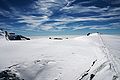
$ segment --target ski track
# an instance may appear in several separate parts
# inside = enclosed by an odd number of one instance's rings
[[[107,48],[106,44],[103,39],[101,35],[99,35],[104,46],[104,48],[103,48],[105,52],[103,52],[107,54],[105,55],[109,57],[108,58],[111,62],[112,65],[113,63],[113,67],[116,74],[116,76],[120,77],[120,69],[117,67],[120,67],[116,64],[119,64],[115,59],[112,54],[111,52],[110,54],[110,51],[108,47]]]
[[[100,34],[96,36],[96,37],[97,38],[93,37],[90,36],[92,41],[98,42],[96,44],[97,46],[99,42],[100,45],[99,46],[100,50],[104,53],[105,57],[105,58],[108,60],[103,62],[105,63],[103,63],[99,66],[97,68],[93,69],[92,73],[89,73],[92,68],[93,66],[94,68],[94,64],[92,65],[91,66],[88,70],[84,72],[81,76],[76,79],[77,80],[92,80],[95,76],[97,73],[98,73],[107,66],[109,66],[108,70],[109,68],[111,70],[112,68],[112,72],[113,70],[115,74],[113,75],[112,80],[119,80],[120,79],[119,76],[120,75],[119,71],[120,71],[118,67],[120,66],[119,62],[120,64],[120,60],[115,60],[115,59],[112,54],[112,53],[109,52],[108,48],[107,48],[105,43],[104,43],[103,39]]]

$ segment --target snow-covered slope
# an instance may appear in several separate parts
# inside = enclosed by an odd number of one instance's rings
[[[6,41],[1,39],[0,42],[0,72],[1,70],[0,77],[3,73],[1,72],[5,71],[7,72],[6,74],[8,75],[12,73],[16,75],[20,80],[22,79],[29,80],[116,80],[118,79],[119,80],[118,75],[113,68],[113,64],[112,63],[108,58],[104,52],[104,45],[100,38],[99,34],[92,34],[89,36],[83,36],[72,38],[60,40],[51,40],[47,38],[39,38],[28,41]],[[110,39],[108,40],[112,40],[107,37],[109,36],[105,36],[106,37],[102,39]],[[118,41],[120,40],[116,38]],[[9,70],[8,72],[5,70]],[[2,78],[4,77],[3,75]],[[1,76],[0,78],[1,80]]]

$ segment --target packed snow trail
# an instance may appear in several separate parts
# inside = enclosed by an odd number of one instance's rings
[[[113,58],[112,52],[111,54],[103,39],[101,35],[99,33],[98,37],[99,36],[102,42],[103,46],[104,47],[102,47],[104,52],[106,55],[108,59],[109,60],[110,60],[113,68],[115,72],[117,77],[120,77],[120,66],[116,65],[118,64],[114,57]]]
[[[93,37],[90,36],[92,38],[93,41],[99,42],[97,44],[99,45],[99,48],[102,50],[102,52],[104,53],[109,63],[110,68],[115,72],[115,74],[114,73],[113,80],[119,80],[120,79],[120,68],[119,67],[120,67],[120,65],[116,65],[119,64],[115,59],[113,56],[112,53],[110,53],[110,52],[104,41],[103,38],[100,33],[96,33],[96,38],[98,38],[97,40],[95,40],[95,36]],[[93,34],[94,36],[95,34]],[[99,43],[99,44],[98,44]],[[120,62],[120,61],[119,62]]]
[[[93,61],[94,65],[93,63],[89,69],[88,69],[82,74],[78,77],[77,78],[76,80],[118,80],[120,79],[119,74],[120,76],[119,69],[120,65],[116,65],[118,64],[117,61],[115,61],[113,56],[112,53],[110,53],[103,40],[103,39],[99,33],[96,33],[92,34],[88,37],[91,41],[92,39],[93,44],[94,42],[96,46],[97,49],[97,47],[101,50],[101,54],[97,53],[99,52],[96,53],[97,59],[97,61]],[[107,75],[108,73],[112,75],[111,76],[109,75],[110,76]],[[101,75],[100,73],[102,72],[102,74],[104,73],[104,75]],[[120,62],[119,60],[118,62]]]

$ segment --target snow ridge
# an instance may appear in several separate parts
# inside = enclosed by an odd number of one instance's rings
[[[119,74],[120,76],[119,69],[119,65],[117,65],[119,61],[117,62],[109,51],[104,42],[102,36],[98,33],[93,33],[95,34],[91,34],[90,37],[94,43],[95,41],[96,43],[96,45],[100,47],[99,48],[102,52],[104,56],[105,57],[98,58],[98,60],[93,61],[93,63],[88,70],[87,70],[75,80],[119,80],[120,79]],[[108,76],[107,75],[109,73],[110,73],[110,71],[112,75],[111,76],[113,77],[109,78],[105,78]],[[101,74],[105,74],[106,76],[103,76],[106,77],[103,79],[98,77],[101,77],[99,76],[103,77]],[[108,72],[108,73],[107,74],[105,73]]]

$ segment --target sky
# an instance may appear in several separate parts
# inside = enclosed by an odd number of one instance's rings
[[[19,34],[30,35],[78,35],[85,34],[89,32],[100,32],[106,34],[120,34],[120,0],[0,0],[0,28],[3,28],[9,31],[11,31],[15,32]]]

